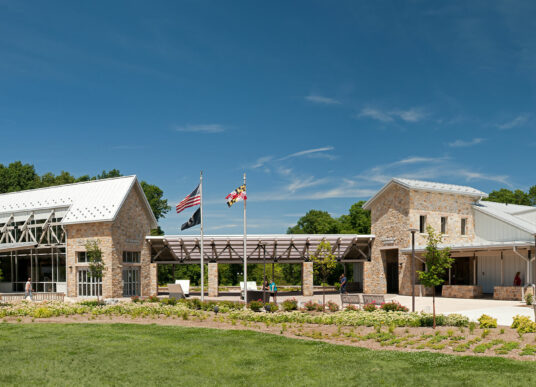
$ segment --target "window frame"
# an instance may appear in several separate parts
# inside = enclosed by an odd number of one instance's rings
[[[87,251],[77,251],[76,254],[76,262],[79,263],[89,263],[89,260],[87,255]],[[84,260],[81,260],[80,257],[83,256],[85,257]]]
[[[441,234],[445,235],[448,234],[448,216],[441,216],[440,221],[440,226]]]
[[[461,228],[460,233],[463,236],[467,236],[467,219],[468,218],[464,217],[462,219],[461,217],[460,228]]]
[[[97,278],[89,276],[89,269],[84,267],[77,269],[77,291],[79,297],[97,297],[102,296],[102,278]]]
[[[122,262],[125,264],[141,264],[141,251],[124,250],[122,254]]]
[[[420,215],[419,218],[419,232],[422,234],[426,233],[427,217],[426,215]]]

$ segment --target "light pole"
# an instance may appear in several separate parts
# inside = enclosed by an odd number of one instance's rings
[[[415,312],[415,258],[415,234],[418,230],[414,228],[413,228],[409,230],[411,232],[412,236],[411,244],[412,248],[412,265],[411,263],[412,271],[412,312]]]

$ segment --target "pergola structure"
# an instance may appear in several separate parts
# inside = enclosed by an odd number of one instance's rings
[[[371,261],[371,247],[374,239],[374,235],[328,234],[324,235],[316,234],[274,234],[272,235],[247,235],[247,263],[261,263],[265,262],[294,263],[310,262],[310,255],[315,252],[320,242],[325,241],[329,242],[333,253],[339,262],[360,262]],[[151,262],[159,264],[200,264],[201,240],[199,236],[187,236],[168,235],[164,236],[149,236],[145,238],[151,247]],[[205,235],[204,240],[204,262],[231,264],[243,262],[243,235]]]

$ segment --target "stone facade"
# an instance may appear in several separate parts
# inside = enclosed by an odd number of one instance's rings
[[[438,233],[441,229],[441,217],[447,217],[447,231],[443,236],[443,243],[469,243],[475,241],[475,231],[472,204],[476,201],[473,197],[457,194],[430,192],[408,189],[397,184],[391,184],[371,204],[371,233],[375,235],[375,239],[372,250],[371,262],[365,263],[364,268],[364,293],[387,293],[387,254],[393,255],[389,250],[396,250],[398,255],[398,294],[411,295],[411,254],[402,254],[398,251],[411,247],[411,228],[419,229],[420,221],[420,216],[426,216],[426,225],[432,226]],[[427,233],[416,232],[415,246],[425,246],[427,242]],[[461,218],[466,218],[466,235],[461,234]],[[422,261],[416,259],[415,266],[417,271],[425,269]],[[416,274],[416,283],[418,278]]]
[[[77,253],[85,251],[85,244],[91,240],[98,240],[103,254],[103,260],[106,266],[102,281],[102,297],[107,298],[117,298],[123,296],[123,268],[130,267],[138,267],[140,272],[140,296],[156,295],[157,291],[157,273],[156,264],[151,264],[150,246],[145,242],[145,236],[150,235],[151,225],[151,216],[144,202],[141,191],[138,186],[134,185],[124,202],[114,222],[106,222],[66,225],[67,238],[66,251],[67,279],[67,297],[78,297],[78,270],[89,265],[77,262]],[[123,251],[140,252],[140,263],[123,263]]]
[[[508,300],[523,301],[523,288],[520,286],[495,286],[494,289],[493,298],[497,300]],[[527,288],[527,293],[532,293],[532,288]]]
[[[475,285],[442,285],[442,296],[452,298],[477,298],[482,297],[482,290],[481,286]]]
[[[209,262],[208,265],[208,296],[211,297],[218,297],[219,292],[218,289],[218,264],[214,262]]]
[[[313,262],[303,262],[302,265],[302,295],[305,296],[313,296],[314,287],[313,286]]]

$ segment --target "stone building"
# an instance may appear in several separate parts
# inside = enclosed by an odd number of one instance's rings
[[[93,297],[99,295],[108,298],[156,295],[156,264],[151,263],[150,248],[145,239],[158,224],[136,176],[127,176],[11,193],[0,195],[0,265],[4,278],[0,285],[0,292],[21,292],[28,277],[32,278],[34,290],[38,292],[59,292],[71,297]],[[97,241],[103,254],[103,260],[106,266],[102,280],[90,277],[88,270],[89,265],[85,246],[88,241]]]
[[[442,234],[444,247],[450,247],[455,261],[445,279],[445,283],[437,293],[452,297],[478,297],[485,293],[493,294],[496,299],[517,299],[521,297],[521,288],[512,286],[516,272],[521,272],[525,284],[534,282],[535,273],[533,262],[536,227],[536,207],[510,205],[485,201],[487,194],[471,187],[394,178],[364,204],[364,208],[371,211],[372,233],[375,239],[372,249],[372,260],[364,265],[364,291],[368,293],[397,293],[407,295],[412,293],[411,248],[411,229],[415,229],[416,261],[417,270],[424,270],[422,257],[426,244],[426,229],[429,225]],[[417,295],[431,291],[417,286]]]

